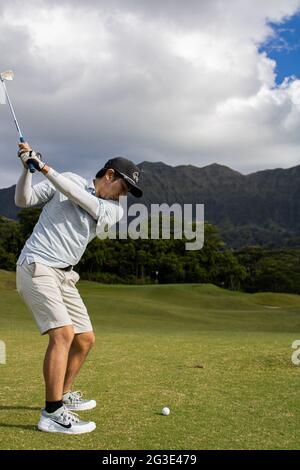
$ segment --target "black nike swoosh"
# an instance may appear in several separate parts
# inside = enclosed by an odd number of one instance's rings
[[[52,421],[56,423],[57,424],[58,424],[63,427],[66,428],[72,428],[70,427],[72,426],[70,422],[68,425],[65,425],[59,422],[52,419]]]

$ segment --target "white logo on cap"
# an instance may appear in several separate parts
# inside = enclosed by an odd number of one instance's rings
[[[134,172],[133,174],[133,178],[137,183],[139,178],[139,173],[138,172]]]

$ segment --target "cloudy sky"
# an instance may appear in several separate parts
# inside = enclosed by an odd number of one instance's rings
[[[58,171],[73,171],[86,177],[93,176],[107,159],[117,155],[124,155],[138,163],[145,161],[162,161],[171,165],[191,164],[201,166],[216,162],[246,173],[268,168],[295,166],[300,163],[300,82],[299,58],[300,26],[299,16],[300,0],[25,0],[0,0],[0,56],[1,70],[13,69],[16,80],[6,83],[24,134],[34,148],[42,152],[45,161]],[[0,155],[1,161],[0,188],[15,184],[22,167],[16,156],[16,133],[7,105],[0,105]],[[33,175],[37,182],[42,175]]]

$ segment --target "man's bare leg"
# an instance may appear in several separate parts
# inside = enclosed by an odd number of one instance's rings
[[[93,332],[86,332],[84,333],[75,334],[68,354],[68,358],[65,376],[64,380],[63,393],[70,391],[75,378],[78,373],[95,341],[95,336]]]
[[[73,326],[68,326],[70,325],[52,329],[48,331],[49,338],[49,342],[45,357],[43,370],[46,390],[46,401],[51,402],[62,400],[64,381],[67,367],[69,351],[74,337],[74,333]]]
[[[45,357],[44,366],[44,375],[46,386],[46,407],[42,412],[37,426],[39,430],[52,433],[79,434],[90,432],[96,428],[96,424],[92,421],[85,421],[81,420],[66,407],[63,401],[63,387],[68,361],[69,351],[74,338],[74,333],[73,326],[65,326],[58,328],[52,329],[48,331],[49,337],[49,343]],[[90,409],[96,406],[96,402],[93,403],[89,402],[88,406],[84,403],[83,409]]]

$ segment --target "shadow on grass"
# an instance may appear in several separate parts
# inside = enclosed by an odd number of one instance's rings
[[[18,428],[24,430],[36,431],[37,430],[37,426],[35,425],[21,425],[15,424],[1,423],[0,421],[0,428]]]
[[[24,406],[22,405],[18,406],[4,405],[2,406],[0,406],[0,411],[11,410],[33,410],[31,411],[39,410],[40,412],[41,408],[41,407]]]

